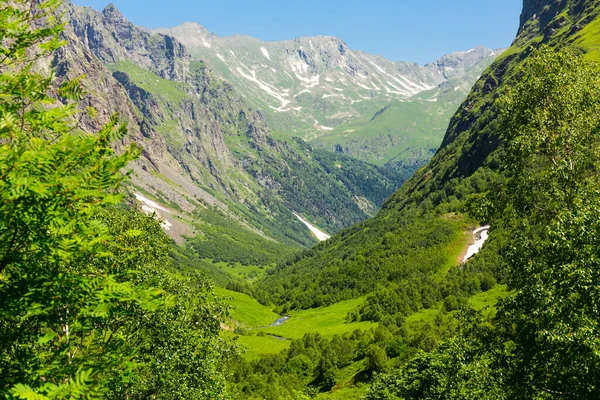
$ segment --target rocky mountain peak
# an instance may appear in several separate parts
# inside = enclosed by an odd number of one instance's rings
[[[128,21],[115,5],[114,3],[110,3],[105,7],[101,13],[102,17],[106,22],[113,23],[128,23]]]
[[[593,1],[587,0],[523,0],[523,8],[520,19],[519,35],[521,33],[526,25],[530,21],[539,21],[539,27],[541,31],[559,14],[566,10],[573,11],[580,10],[593,3]]]

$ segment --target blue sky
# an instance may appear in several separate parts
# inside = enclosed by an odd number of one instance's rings
[[[344,40],[351,48],[381,55],[392,60],[412,61],[420,63],[430,62],[447,53],[469,49],[481,44],[493,48],[508,47],[516,34],[523,0],[381,0],[377,1],[361,0],[269,0],[112,0],[115,4],[131,22],[151,28],[174,26],[186,21],[197,22],[220,36],[239,34],[247,35],[270,41],[289,39],[301,36],[326,35],[336,36]],[[76,4],[90,6],[101,11],[110,0],[73,0]]]

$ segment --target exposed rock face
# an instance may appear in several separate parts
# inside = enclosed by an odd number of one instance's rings
[[[60,79],[73,78],[85,74],[84,84],[88,92],[81,105],[96,108],[98,118],[93,118],[81,112],[81,128],[93,133],[116,112],[129,124],[129,134],[125,142],[136,142],[142,149],[142,157],[134,165],[133,185],[160,200],[171,209],[178,210],[185,223],[174,219],[173,235],[190,234],[203,222],[196,219],[195,211],[213,206],[240,226],[266,237],[290,244],[311,244],[314,240],[293,215],[292,210],[300,212],[327,230],[333,231],[368,217],[352,199],[364,195],[348,182],[341,185],[343,189],[336,195],[346,206],[328,209],[329,205],[317,191],[302,196],[299,191],[305,186],[341,187],[330,166],[314,161],[301,147],[274,140],[262,115],[249,107],[230,85],[219,78],[202,62],[192,58],[184,45],[171,36],[151,33],[130,23],[112,4],[100,12],[66,3],[63,8],[69,21],[64,34],[69,43],[50,61]],[[319,171],[323,178],[314,183],[308,171]],[[386,190],[390,192],[400,183],[386,180]],[[286,179],[295,180],[296,185],[283,185]],[[291,169],[287,163],[298,162],[299,168]]]

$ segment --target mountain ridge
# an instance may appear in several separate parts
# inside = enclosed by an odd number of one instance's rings
[[[217,36],[198,24],[189,22],[172,28],[153,29],[152,32],[172,35],[186,45],[194,58],[205,61],[220,77],[233,84],[254,107],[261,111],[272,128],[288,137],[298,136],[321,148],[336,152],[343,152],[361,160],[383,165],[389,162],[391,167],[402,169],[409,175],[429,159],[439,144],[452,114],[466,95],[477,77],[497,55],[496,51],[482,47],[446,55],[433,62],[422,66],[412,62],[390,61],[381,56],[349,48],[343,40],[332,36],[301,37],[290,40],[267,42],[248,36]],[[375,127],[369,126],[372,115],[389,104],[396,104],[397,122]]]

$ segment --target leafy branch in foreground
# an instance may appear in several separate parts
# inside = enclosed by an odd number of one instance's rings
[[[115,115],[98,133],[91,135],[79,131],[74,120],[76,104],[84,92],[78,79],[57,86],[54,79],[39,72],[39,62],[63,44],[59,38],[63,28],[56,17],[61,1],[0,0],[0,196],[0,397],[32,399],[101,398],[152,398],[218,399],[226,397],[221,366],[231,347],[218,339],[219,325],[228,310],[207,300],[210,287],[194,278],[171,275],[166,271],[169,240],[153,217],[123,209],[118,189],[128,175],[121,172],[140,153],[134,145],[117,154],[111,146],[128,132]]]

